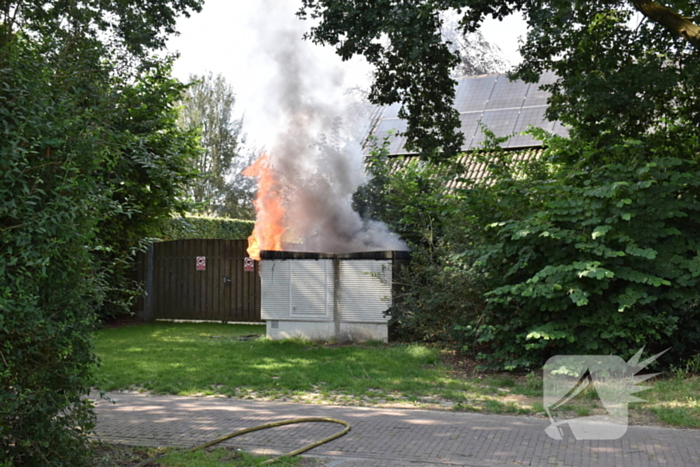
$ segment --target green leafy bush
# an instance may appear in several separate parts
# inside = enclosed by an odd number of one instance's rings
[[[104,207],[110,213],[98,223],[97,232],[101,247],[92,252],[106,273],[105,283],[106,297],[98,312],[102,320],[128,312],[139,291],[131,278],[136,251],[145,251],[149,238],[156,235],[158,227],[164,219],[171,219],[171,212],[184,212],[187,208],[185,188],[195,174],[191,161],[198,152],[195,133],[182,130],[176,124],[177,111],[174,106],[185,86],[169,76],[170,63],[166,61],[152,65],[151,71],[136,75],[140,78],[135,84],[126,78],[112,84],[112,92],[103,104],[114,108],[102,122],[110,125],[109,137],[113,146],[105,156],[104,165],[110,168],[93,173],[107,198]]]
[[[401,338],[441,341],[479,357],[485,367],[513,369],[539,366],[552,354],[610,354],[629,356],[643,346],[655,351],[672,346],[666,361],[680,361],[693,355],[700,340],[700,197],[700,167],[694,159],[667,156],[674,151],[692,155],[693,139],[687,140],[687,148],[675,140],[674,149],[655,147],[654,151],[638,140],[607,148],[602,156],[596,148],[576,140],[555,140],[541,158],[524,161],[521,153],[497,149],[498,140],[491,138],[482,152],[471,154],[488,165],[489,175],[482,181],[461,180],[467,187],[450,191],[445,188],[451,170],[416,161],[392,168],[382,185],[383,218],[408,239],[413,251],[411,265],[399,279],[402,290],[390,312]],[[587,166],[584,161],[605,159],[607,165]],[[581,160],[580,166],[564,161]]]
[[[94,310],[103,298],[103,275],[94,265],[91,253],[94,243],[100,192],[94,180],[85,175],[99,168],[88,147],[100,133],[86,124],[86,114],[79,99],[51,81],[54,72],[27,43],[17,41],[11,55],[0,70],[0,124],[3,134],[0,150],[0,465],[82,465],[86,439],[84,435],[94,424],[90,403],[81,397],[89,392],[90,373],[95,361],[91,349],[90,335],[95,319]]]
[[[477,271],[468,269],[465,265],[448,260],[453,252],[449,246],[442,243],[433,247],[419,246],[412,251],[410,264],[398,274],[397,285],[398,292],[394,294],[395,304],[390,309],[393,337],[408,341],[421,341],[436,342],[460,348],[474,344],[470,341],[465,341],[467,336],[455,328],[456,323],[474,323],[483,312],[485,304],[483,296],[484,283]]]
[[[200,6],[196,0],[174,2],[155,0],[148,4],[161,14],[133,14],[135,2],[51,2],[46,4],[5,2],[5,14],[0,24],[0,466],[78,466],[87,465],[88,435],[95,422],[91,403],[88,399],[95,363],[90,336],[96,325],[96,312],[121,303],[132,287],[123,274],[138,241],[158,217],[170,216],[189,172],[189,156],[196,142],[194,136],[176,129],[173,103],[183,87],[169,76],[169,59],[150,56],[149,51],[164,45],[164,34],[173,29],[176,13]]]
[[[414,250],[419,247],[434,246],[435,242],[445,235],[445,228],[453,223],[448,215],[450,211],[448,207],[455,201],[446,187],[460,172],[461,166],[451,159],[438,164],[410,156],[389,156],[388,139],[381,143],[373,138],[366,164],[371,176],[369,182],[358,189],[353,198],[353,208],[364,217],[379,220],[386,223],[396,233]]]
[[[255,222],[247,220],[188,216],[167,219],[161,225],[160,231],[156,235],[163,240],[204,239],[247,239],[252,233]]]
[[[510,368],[537,366],[553,354],[611,354],[629,356],[644,345],[656,349],[673,344],[679,356],[697,344],[700,288],[700,168],[696,161],[654,154],[648,163],[638,156],[647,150],[641,142],[629,142],[609,149],[628,159],[626,164],[612,164],[590,169],[561,168],[548,179],[542,176],[521,178],[494,176],[491,185],[474,186],[464,191],[464,209],[473,212],[490,210],[491,214],[480,218],[484,227],[477,263],[489,283],[488,306],[478,322],[460,324],[466,338],[487,346],[488,350],[480,355],[490,366]],[[561,148],[553,147],[549,154],[555,154]]]
[[[477,272],[462,263],[451,261],[450,256],[468,246],[472,240],[465,232],[468,219],[458,208],[459,198],[454,196],[447,186],[461,169],[454,160],[440,165],[413,157],[389,157],[386,141],[380,146],[375,139],[367,164],[372,175],[372,179],[355,194],[354,206],[363,216],[384,221],[408,244],[412,251],[410,264],[399,272],[395,285],[394,306],[390,308],[392,337],[404,340],[421,340],[433,342],[450,343],[463,339],[463,334],[454,332],[455,323],[472,322],[484,308],[483,282]]]

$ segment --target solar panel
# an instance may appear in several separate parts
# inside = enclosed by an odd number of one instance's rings
[[[546,119],[545,114],[547,107],[545,106],[540,106],[536,107],[528,107],[521,109],[514,131],[523,131],[527,129],[529,125],[546,129],[546,130],[551,131],[553,124]]]
[[[390,154],[401,154],[406,152],[403,148],[406,138],[398,133],[405,131],[407,125],[406,121],[398,119],[385,119],[379,123],[374,133],[378,140],[379,145],[381,146],[385,138],[388,138]]]
[[[557,78],[553,73],[544,73],[539,84],[527,84],[520,80],[512,82],[504,75],[496,75],[464,78],[457,80],[456,89],[455,107],[460,113],[460,131],[466,136],[463,150],[476,149],[484,141],[484,137],[477,122],[481,121],[497,136],[506,136],[526,130],[531,125],[564,136],[568,136],[568,130],[558,122],[554,123],[546,120],[544,116],[547,106],[548,93],[539,89],[541,84],[553,83]],[[391,154],[406,154],[405,144],[406,138],[398,133],[405,131],[407,122],[397,118],[400,103],[384,107],[382,117],[374,134],[382,141],[393,128],[394,133],[389,136],[389,149]],[[530,136],[516,135],[504,144],[508,148],[536,147],[541,144]]]
[[[510,148],[524,148],[540,146],[541,142],[535,139],[530,135],[517,135],[513,137],[506,143],[505,147]]]
[[[498,137],[512,135],[517,120],[519,116],[519,109],[503,109],[501,110],[494,110],[484,112],[480,122],[483,124]],[[480,127],[472,141],[471,149],[476,149],[485,140],[485,136]]]
[[[530,106],[547,105],[547,100],[550,95],[549,93],[540,89],[541,86],[545,84],[551,84],[556,80],[556,76],[552,73],[546,73],[542,75],[538,84],[530,84],[527,96],[523,105],[525,107]]]
[[[491,95],[494,86],[497,80],[497,75],[477,78],[464,78],[460,80],[455,99],[454,106],[460,113],[464,112],[483,111]]]
[[[479,129],[478,123],[481,118],[483,114],[482,112],[473,112],[469,113],[460,114],[460,131],[465,135],[464,144],[462,148],[464,150],[468,150],[471,146],[472,141],[474,137]]]
[[[550,84],[554,83],[557,79],[556,73],[549,71],[548,72],[544,72],[540,77],[539,82],[540,85],[546,84]]]
[[[549,121],[545,118],[546,106],[538,106],[536,107],[524,107],[519,114],[514,128],[514,132],[521,132],[527,130],[529,126],[539,127],[551,132],[553,128],[553,123]],[[511,148],[520,147],[527,147],[536,146],[541,144],[530,135],[516,135],[508,141],[507,146]]]
[[[569,131],[561,122],[557,121],[554,125],[553,132],[554,134],[565,137],[568,137],[569,133]]]
[[[396,118],[398,117],[398,113],[401,107],[401,103],[395,103],[385,107],[384,112],[383,118]]]
[[[499,76],[489,100],[486,106],[486,110],[504,109],[511,108],[521,108],[526,97],[529,85],[521,80],[511,82],[506,75]]]

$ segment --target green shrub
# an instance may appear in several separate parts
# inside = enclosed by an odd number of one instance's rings
[[[642,163],[646,149],[639,141],[608,149],[629,162],[585,169],[563,168],[553,173],[549,179],[494,177],[492,186],[474,186],[463,193],[465,211],[491,211],[491,215],[481,217],[484,237],[479,249],[480,257],[475,264],[489,281],[488,307],[479,321],[459,325],[465,337],[489,348],[480,355],[490,366],[510,368],[537,366],[553,354],[611,354],[629,356],[643,346],[659,349],[673,344],[677,359],[697,345],[700,290],[700,168],[695,160],[659,156]]]
[[[472,240],[465,232],[467,219],[455,203],[459,201],[447,188],[460,167],[453,160],[440,165],[424,161],[416,157],[389,157],[386,143],[380,147],[375,143],[367,163],[373,176],[369,183],[360,189],[354,197],[355,208],[365,216],[384,221],[408,244],[412,251],[410,264],[399,272],[394,295],[395,303],[389,311],[392,327],[392,337],[404,340],[419,340],[446,343],[460,342],[464,335],[454,332],[455,323],[473,322],[483,309],[483,282],[477,272],[461,263],[449,260],[453,254],[466,248]]]
[[[114,130],[110,134],[113,146],[107,157],[110,169],[92,174],[102,186],[103,193],[107,198],[105,207],[110,214],[101,219],[96,230],[101,247],[92,252],[105,274],[106,298],[97,313],[103,319],[127,313],[139,292],[132,279],[132,272],[136,251],[144,251],[163,220],[170,219],[172,212],[184,212],[188,207],[185,188],[195,174],[191,158],[198,153],[195,133],[180,130],[176,124],[177,112],[173,105],[180,97],[183,85],[169,76],[170,65],[166,62],[158,64],[159,72],[145,72],[134,86],[130,81],[133,77],[111,85],[113,95],[119,96],[119,100],[109,102],[110,107],[117,107],[108,113]]]
[[[104,285],[102,272],[94,266],[91,254],[101,198],[94,179],[86,175],[100,168],[89,149],[100,131],[87,125],[81,99],[57,85],[53,78],[56,72],[26,42],[16,41],[14,50],[0,64],[0,124],[3,134],[0,150],[0,465],[47,465],[64,466],[83,465],[87,432],[94,425],[90,403],[82,398],[89,392],[90,374],[95,362],[91,349],[90,335],[95,319],[94,309],[101,303]],[[70,139],[80,134],[82,138]]]
[[[188,216],[186,217],[178,217],[169,219],[163,222],[160,232],[157,236],[163,240],[202,239],[247,239],[252,233],[255,221],[246,220],[200,217]]]
[[[194,149],[194,135],[177,130],[173,103],[179,96],[183,86],[169,76],[169,60],[147,54],[146,50],[161,40],[160,27],[172,28],[175,12],[166,0],[159,2],[163,15],[129,15],[128,35],[141,42],[128,44],[118,41],[120,12],[131,11],[128,4],[52,2],[49,11],[36,4],[5,3],[17,13],[9,23],[0,23],[0,227],[0,466],[86,466],[87,437],[95,421],[88,395],[96,362],[91,347],[91,335],[96,323],[96,311],[126,308],[134,285],[126,276],[133,251],[155,221],[184,204],[177,202],[191,173],[189,157]],[[110,25],[114,33],[97,34]],[[111,45],[101,44],[100,36]]]
[[[480,358],[485,367],[507,369],[537,367],[554,354],[612,354],[629,357],[644,345],[650,352],[672,346],[665,363],[692,358],[700,341],[700,167],[695,159],[672,157],[668,154],[694,154],[697,148],[693,138],[652,150],[641,142],[634,141],[601,150],[576,140],[555,140],[542,158],[523,162],[519,153],[497,149],[498,141],[491,138],[483,152],[472,154],[488,165],[490,176],[479,182],[463,180],[467,187],[449,193],[439,175],[442,168],[416,161],[393,171],[383,184],[382,207],[391,226],[407,238],[413,250],[411,265],[400,278],[401,291],[390,313],[400,337],[445,342]],[[601,165],[561,163],[560,160],[605,160]]]
[[[446,160],[439,164],[422,160],[416,156],[389,156],[388,138],[380,145],[376,139],[372,138],[370,152],[365,164],[372,177],[368,183],[359,188],[353,197],[353,208],[365,218],[370,218],[384,222],[408,244],[412,250],[421,247],[433,247],[445,234],[447,226],[453,226],[453,218],[449,217],[450,208],[454,203],[455,198],[447,187],[464,168],[454,160]]]
[[[410,264],[400,272],[397,279],[399,291],[395,295],[395,305],[389,309],[395,336],[402,340],[414,340],[436,342],[462,348],[473,343],[464,341],[465,335],[455,330],[455,324],[475,322],[483,312],[485,301],[483,297],[484,287],[482,278],[477,271],[468,269],[462,264],[448,261],[453,252],[449,246],[442,243],[436,247],[419,246],[412,251]]]

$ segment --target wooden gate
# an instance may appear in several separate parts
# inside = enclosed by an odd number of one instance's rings
[[[143,316],[147,319],[167,319],[260,322],[260,279],[258,262],[253,262],[251,271],[245,268],[247,240],[194,239],[154,243],[143,258],[141,271],[147,292],[143,302]]]

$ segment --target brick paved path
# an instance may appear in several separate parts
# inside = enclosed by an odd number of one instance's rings
[[[108,395],[116,404],[101,400],[96,403],[98,437],[105,441],[144,446],[171,446],[190,447],[240,429],[284,419],[314,416],[344,419],[352,425],[352,431],[345,436],[307,452],[307,456],[323,459],[325,467],[397,467],[404,466],[425,467],[451,465],[464,466],[602,466],[606,467],[629,466],[700,466],[700,430],[665,429],[646,427],[630,427],[625,437],[615,441],[552,440],[543,432],[549,421],[541,418],[488,415],[411,409],[393,409],[325,406],[287,403],[259,402],[219,398],[205,398],[112,393]],[[262,454],[275,454],[288,452],[343,429],[342,425],[323,423],[304,423],[255,432],[227,441],[223,444]]]

